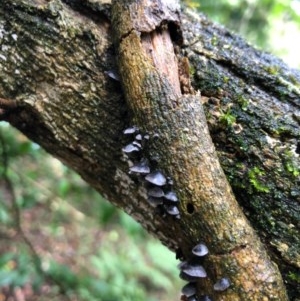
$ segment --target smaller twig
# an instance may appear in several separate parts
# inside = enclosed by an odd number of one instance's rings
[[[10,112],[16,108],[17,108],[17,104],[16,101],[12,100],[5,99],[0,97],[0,121],[3,120],[5,120],[5,118]]]
[[[61,292],[67,291],[63,284],[55,279],[50,275],[45,272],[42,267],[41,259],[33,244],[26,234],[22,227],[21,218],[21,211],[17,202],[17,198],[16,196],[14,187],[12,182],[8,175],[9,157],[8,156],[6,143],[0,131],[0,150],[3,150],[0,154],[2,161],[2,166],[3,170],[1,175],[3,179],[6,186],[10,193],[12,201],[12,206],[14,213],[14,220],[15,224],[14,226],[17,233],[21,238],[28,248],[31,254],[34,265],[38,273],[43,276],[48,280],[53,282],[59,287]],[[69,296],[65,295],[67,300],[71,300]]]
[[[22,237],[23,241],[27,244],[33,255],[34,259],[34,260],[37,264],[36,265],[37,270],[42,271],[39,256],[34,247],[30,241],[26,236],[22,228],[21,223],[21,219],[20,217],[21,215],[19,207],[17,203],[17,199],[16,197],[14,188],[12,183],[7,173],[8,169],[8,157],[6,144],[3,137],[1,133],[0,134],[0,144],[2,151],[1,155],[3,171],[1,175],[3,179],[6,186],[10,193],[12,201],[12,206],[15,214],[14,218],[16,231]],[[2,100],[1,97],[0,100]]]
[[[0,229],[0,241],[3,240],[11,241],[13,239],[14,235],[11,235],[5,232],[2,232]]]
[[[12,100],[5,99],[0,97],[0,108],[5,109],[5,110],[12,109],[17,107],[17,105],[16,101]]]

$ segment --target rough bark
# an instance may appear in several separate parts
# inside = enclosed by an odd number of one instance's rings
[[[174,222],[156,215],[146,201],[145,189],[127,174],[128,166],[120,150],[127,143],[121,132],[132,122],[124,101],[120,84],[109,76],[117,68],[111,38],[110,5],[95,1],[20,1],[0,1],[1,66],[0,85],[0,98],[16,101],[18,107],[4,112],[4,118],[34,141],[75,170],[90,184],[109,200],[130,214],[171,249],[176,250],[180,240]],[[299,89],[300,76],[298,72],[290,69],[274,57],[257,51],[224,29],[209,22],[205,17],[186,13],[182,18],[184,41],[179,53],[189,59],[193,87],[201,92],[209,127],[220,161],[239,203],[268,250],[270,256],[278,264],[288,288],[290,299],[295,299],[299,290],[299,218],[299,138],[300,134]],[[186,247],[189,248],[199,241],[190,241]]]

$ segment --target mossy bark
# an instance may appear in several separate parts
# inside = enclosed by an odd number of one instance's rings
[[[6,109],[2,117],[73,169],[110,201],[130,214],[171,249],[176,250],[179,246],[178,229],[174,221],[157,216],[147,202],[144,188],[127,174],[128,168],[121,151],[126,141],[122,134],[123,129],[133,123],[119,83],[107,75],[117,70],[115,54],[111,38],[110,4],[92,1],[29,1],[22,0],[0,2],[0,32],[1,36],[0,67],[0,98],[17,102],[17,108]],[[299,167],[300,115],[299,108],[300,73],[290,69],[278,59],[254,49],[238,37],[208,21],[205,17],[187,12],[182,15],[183,41],[178,54],[189,59],[192,84],[195,90],[200,90],[210,133],[220,161],[238,202],[267,249],[270,256],[279,265],[291,300],[295,300],[299,287],[300,247],[299,234]],[[184,218],[187,224],[183,225],[192,238],[186,245],[186,251],[200,238],[192,235],[192,228],[198,226]],[[170,157],[165,163],[164,169],[173,161]],[[163,143],[160,139],[157,146],[159,150]],[[186,139],[193,136],[183,132]],[[167,138],[171,136],[166,132],[162,137]],[[203,239],[210,239],[205,233]],[[182,235],[183,243],[187,239]]]

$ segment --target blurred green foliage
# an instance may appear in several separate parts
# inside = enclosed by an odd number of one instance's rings
[[[300,34],[300,0],[221,0],[217,1],[203,0],[184,0],[186,5],[202,12],[209,16],[209,18],[229,28],[234,32],[238,33],[247,39],[247,41],[263,49],[283,58],[289,65],[295,68],[300,68],[300,43],[296,43],[297,38]]]
[[[78,175],[47,154],[37,145],[27,140],[23,135],[4,123],[0,123],[0,135],[2,143],[0,149],[1,172],[0,183],[0,300],[13,293],[16,288],[21,288],[26,298],[26,287],[30,286],[28,300],[98,300],[102,301],[121,300],[148,300],[153,301],[160,300],[179,299],[179,294],[182,283],[178,276],[177,263],[173,254],[143,230],[139,224],[126,214],[117,209],[105,200],[95,191],[85,184]],[[4,180],[4,171],[13,185],[16,204],[13,204],[13,197]],[[15,205],[19,206],[20,220],[23,233],[18,233]],[[5,166],[5,156],[7,161]]]

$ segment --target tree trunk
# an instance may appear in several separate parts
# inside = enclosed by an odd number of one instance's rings
[[[121,150],[128,141],[122,130],[133,124],[132,117],[124,100],[120,83],[116,79],[116,58],[111,38],[110,3],[90,1],[45,1],[5,0],[0,2],[0,36],[2,41],[0,55],[0,93],[3,118],[77,172],[91,185],[110,201],[131,215],[172,250],[182,249],[184,256],[200,240],[210,240],[208,232],[199,237],[193,234],[199,225],[198,219],[188,218],[189,211],[183,212],[180,222],[157,214],[147,201],[145,189],[139,180],[128,174],[128,165]],[[270,256],[278,265],[286,284],[290,300],[296,300],[299,289],[300,248],[299,213],[299,178],[300,128],[299,95],[300,74],[284,65],[281,61],[267,54],[259,52],[228,31],[210,22],[203,16],[185,12],[182,16],[183,40],[176,57],[182,57],[183,67],[186,71],[188,57],[190,76],[193,88],[201,91],[201,97],[210,132],[221,164],[238,202],[267,249]],[[208,269],[209,281],[213,281],[224,268],[220,262],[215,269]],[[187,121],[182,133],[186,138],[193,137],[189,132],[191,124]],[[235,291],[233,287],[220,295],[213,292],[215,301]],[[160,162],[164,171],[172,171],[171,167]],[[176,163],[177,148],[173,158],[169,157],[168,162]],[[170,136],[173,130],[167,127],[164,137]],[[185,185],[175,177],[175,185]],[[176,25],[171,30],[176,37]],[[212,241],[211,251],[217,250]],[[159,151],[164,147],[158,141]],[[189,87],[184,85],[181,80],[181,89]],[[144,115],[146,121],[153,116]],[[185,71],[184,79],[190,81]],[[175,125],[174,132],[180,128]]]

